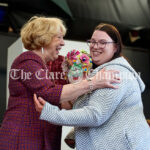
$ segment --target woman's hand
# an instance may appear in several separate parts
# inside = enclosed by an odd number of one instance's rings
[[[98,72],[95,76],[91,78],[94,86],[94,89],[101,88],[118,88],[118,86],[111,84],[114,83],[120,83],[120,79],[118,75],[119,73],[119,71],[111,70],[106,71],[106,69],[104,68]]]
[[[46,101],[40,97],[38,97],[38,99],[36,94],[34,94],[34,97],[33,97],[36,110],[37,111],[41,113],[41,111],[43,110],[44,104],[45,106]]]

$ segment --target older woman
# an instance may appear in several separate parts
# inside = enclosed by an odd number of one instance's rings
[[[61,110],[57,107],[44,101],[42,98],[37,99],[36,94],[34,97],[35,102],[37,111],[41,112],[40,119],[45,120],[51,123],[59,125],[75,126],[75,130],[76,146],[77,150],[141,150],[150,150],[150,129],[147,123],[143,113],[143,107],[141,98],[141,94],[145,87],[143,82],[136,72],[126,60],[121,56],[122,44],[120,34],[114,26],[107,24],[101,24],[96,27],[92,36],[88,43],[90,47],[90,53],[94,63],[98,66],[93,72],[93,76],[95,74],[104,67],[107,69],[115,69],[120,71],[121,78],[122,82],[118,86],[120,87],[115,90],[110,88],[98,89],[93,91],[93,92],[81,97],[75,102],[73,110]]]
[[[79,96],[90,91],[89,85],[89,81],[84,80],[77,84],[59,85],[55,85],[49,73],[46,65],[48,61],[52,61],[57,60],[60,49],[64,46],[64,42],[63,38],[66,32],[66,29],[61,20],[57,18],[37,17],[35,16],[30,19],[23,27],[21,30],[21,36],[24,47],[29,51],[23,53],[16,58],[13,63],[11,67],[9,82],[9,90],[10,92],[8,108],[5,114],[0,130],[0,149],[3,150],[60,150],[61,126],[53,125],[39,119],[39,115],[36,111],[34,105],[33,97],[33,93],[37,93],[37,95],[42,97],[52,104],[58,106],[64,101],[66,101],[77,98]],[[116,88],[110,83],[114,82],[118,82],[117,79],[112,78],[112,80],[100,80],[95,77],[92,78],[93,85],[93,89],[101,88],[105,87],[109,87]]]

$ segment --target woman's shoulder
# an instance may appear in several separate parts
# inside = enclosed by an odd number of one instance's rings
[[[121,71],[122,69],[129,70],[134,69],[132,67],[124,57],[119,57],[117,58],[112,60],[99,66],[95,69],[96,72],[104,68],[109,69],[113,69],[122,68]]]
[[[18,60],[33,60],[42,61],[42,60],[38,55],[31,51],[27,51],[22,53],[15,59]]]
[[[31,51],[27,51],[22,53],[18,56],[17,56],[13,62],[12,66],[15,66],[23,62],[36,61],[34,62],[42,63],[42,60],[38,55]]]

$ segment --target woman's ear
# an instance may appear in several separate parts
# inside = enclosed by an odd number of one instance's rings
[[[116,44],[114,44],[114,53],[116,53],[118,49],[118,45]]]

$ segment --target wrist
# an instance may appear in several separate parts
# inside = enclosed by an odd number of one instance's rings
[[[94,89],[94,84],[92,79],[90,78],[85,79],[87,80],[89,88],[89,93],[93,93],[92,92]]]

